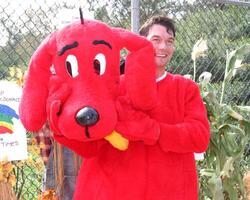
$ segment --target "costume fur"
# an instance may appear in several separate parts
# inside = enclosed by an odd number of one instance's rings
[[[150,42],[143,38],[135,34],[120,28],[112,28],[98,21],[84,19],[83,21],[75,22],[49,35],[36,50],[31,59],[26,77],[19,109],[21,121],[27,130],[32,131],[38,131],[48,119],[50,127],[54,133],[54,138],[61,143],[83,156],[89,156],[95,152],[87,151],[87,155],[82,154],[92,141],[103,141],[114,148],[125,151],[128,147],[128,140],[115,131],[118,119],[116,106],[118,96],[120,92],[120,71],[119,67],[120,55],[120,50],[125,48],[130,52],[127,57],[126,72],[123,80],[130,100],[136,109],[148,110],[152,108],[156,101],[155,69],[153,57],[153,48]],[[80,192],[81,188],[76,190]]]
[[[209,140],[209,126],[204,105],[201,99],[198,86],[192,81],[179,76],[168,73],[162,80],[156,83],[155,78],[155,68],[153,48],[150,42],[139,36],[122,29],[112,28],[100,22],[84,19],[84,23],[76,22],[50,35],[40,46],[32,57],[20,105],[20,117],[27,130],[36,131],[48,120],[56,140],[75,151],[84,158],[78,177],[74,198],[76,200],[174,200],[198,200],[196,167],[194,157],[194,152],[202,152],[206,150]],[[120,49],[126,47],[130,52],[126,59],[125,76],[120,79],[119,70]]]

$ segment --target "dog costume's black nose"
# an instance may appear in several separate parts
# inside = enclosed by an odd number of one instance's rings
[[[97,111],[94,108],[90,107],[85,107],[83,108],[77,112],[76,117],[76,119],[79,124],[83,126],[89,126],[93,125],[97,123],[99,119],[99,115]]]

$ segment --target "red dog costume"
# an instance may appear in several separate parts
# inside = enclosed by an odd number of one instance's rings
[[[197,199],[197,182],[195,164],[193,152],[202,152],[207,148],[209,137],[209,129],[202,101],[200,97],[198,87],[192,82],[170,74],[163,80],[156,85],[155,78],[155,69],[153,49],[151,43],[145,39],[122,29],[111,28],[102,23],[95,21],[86,20],[82,23],[74,23],[50,35],[40,46],[34,54],[31,61],[20,105],[20,117],[27,130],[38,131],[48,118],[56,140],[73,150],[85,158],[79,173],[74,199],[79,200],[164,200],[168,199],[172,200]],[[119,58],[120,50],[124,46],[131,52],[126,60],[125,77],[119,85]],[[128,148],[126,141],[121,135],[115,133],[115,140],[110,134],[115,130],[130,140]],[[126,150],[121,151],[115,148]]]

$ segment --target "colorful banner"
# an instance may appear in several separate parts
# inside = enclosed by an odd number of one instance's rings
[[[8,161],[17,160],[22,160],[27,158],[27,146],[26,131],[22,125],[19,119],[18,108],[21,95],[22,91],[22,88],[13,82],[4,81],[0,81],[0,161],[8,158]]]

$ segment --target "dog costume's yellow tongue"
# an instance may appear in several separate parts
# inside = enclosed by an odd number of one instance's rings
[[[104,138],[114,147],[120,150],[125,151],[128,147],[129,141],[120,134],[115,131],[114,131],[109,135]]]

